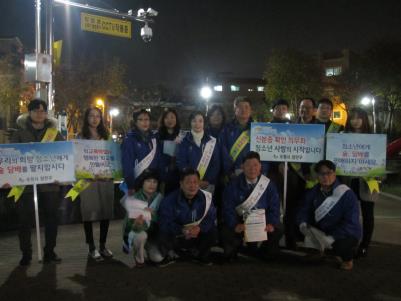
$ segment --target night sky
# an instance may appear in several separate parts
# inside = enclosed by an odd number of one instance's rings
[[[160,12],[152,26],[154,35],[152,42],[146,44],[141,40],[139,32],[142,25],[138,23],[133,23],[133,39],[131,40],[80,31],[79,8],[70,8],[69,14],[64,7],[55,8],[55,39],[64,39],[63,61],[74,61],[78,56],[105,57],[110,58],[116,55],[127,65],[131,81],[140,84],[180,84],[183,78],[202,78],[223,72],[235,77],[261,77],[270,51],[274,48],[295,48],[311,53],[349,48],[358,51],[368,47],[371,42],[383,38],[401,39],[401,1],[397,0],[366,1],[354,0],[339,0],[335,1],[319,0],[283,0],[277,1],[265,0],[228,1],[209,0],[107,1],[90,0],[89,4],[106,8],[114,8],[124,11],[150,6]],[[0,0],[0,36],[18,36],[29,51],[34,48],[34,0]]]

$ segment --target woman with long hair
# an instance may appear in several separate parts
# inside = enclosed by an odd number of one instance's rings
[[[370,244],[374,228],[374,202],[378,196],[377,192],[371,192],[367,183],[367,179],[363,177],[351,178],[350,187],[355,193],[360,201],[362,217],[363,232],[362,241],[361,241],[357,252],[356,257],[363,257],[367,256],[367,251]],[[371,134],[371,129],[367,112],[360,108],[352,108],[349,112],[345,128],[345,133],[350,133]]]
[[[114,185],[113,180],[98,180],[94,181],[91,181],[90,186],[80,193],[81,205],[81,213],[84,226],[86,241],[89,247],[89,256],[96,261],[100,261],[104,258],[111,258],[113,255],[111,251],[106,248],[106,242],[109,225],[109,221],[113,218],[114,196]],[[102,111],[98,108],[94,107],[92,108],[88,108],[85,112],[83,126],[79,137],[80,139],[97,140],[109,140],[109,134],[104,124]],[[96,249],[93,236],[93,228],[92,223],[95,221],[100,221],[100,227],[99,250]]]
[[[207,119],[207,129],[210,135],[217,139],[226,122],[226,118],[225,113],[222,106],[218,105],[213,105],[208,112]]]
[[[180,140],[180,125],[177,113],[174,109],[169,108],[164,111],[159,120],[159,127],[157,136],[161,151],[160,164],[161,190],[165,195],[179,188],[179,172],[176,165],[176,147]]]

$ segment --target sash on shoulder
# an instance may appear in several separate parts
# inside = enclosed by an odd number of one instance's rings
[[[249,130],[246,130],[241,133],[241,134],[237,139],[230,150],[230,156],[234,162],[235,162],[237,158],[242,151],[245,147],[250,141],[250,135]]]
[[[197,169],[200,175],[200,179],[203,180],[204,177],[212,157],[213,153],[216,143],[216,138],[212,137],[211,138],[206,144],[201,158],[198,164]]]
[[[344,194],[346,192],[350,189],[349,187],[343,184],[342,184],[338,186],[333,190],[333,194],[325,199],[321,205],[316,209],[314,214],[316,222],[318,222],[325,217],[328,212],[335,206]]]
[[[241,216],[251,211],[251,210],[258,202],[260,198],[263,194],[267,188],[270,182],[270,179],[263,175],[261,175],[261,176],[255,187],[252,192],[246,200],[235,208],[238,214]]]
[[[205,198],[205,210],[203,216],[197,221],[187,224],[184,225],[184,228],[188,227],[197,226],[201,223],[206,216],[209,210],[212,203],[212,195],[210,192],[200,189],[200,191],[204,194]]]
[[[134,169],[134,173],[136,178],[141,175],[142,172],[149,167],[155,156],[156,152],[156,146],[157,148],[156,139],[154,138],[152,138],[152,148],[151,152],[136,165]]]

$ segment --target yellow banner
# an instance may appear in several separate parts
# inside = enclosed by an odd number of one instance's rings
[[[129,21],[112,18],[106,17],[90,14],[85,13],[81,13],[81,30],[87,31],[110,35],[115,36],[126,38],[131,38],[131,22]]]
[[[61,61],[62,46],[63,42],[62,40],[58,40],[53,43],[53,62],[55,66],[59,66]]]

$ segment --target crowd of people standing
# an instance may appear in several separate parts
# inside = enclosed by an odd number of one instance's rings
[[[279,241],[284,233],[286,248],[295,250],[304,239],[313,237],[320,247],[320,252],[330,248],[340,259],[340,267],[345,270],[352,270],[353,258],[367,255],[374,225],[373,213],[376,194],[369,191],[365,178],[336,177],[336,167],[332,161],[323,160],[316,164],[304,163],[290,163],[288,170],[289,188],[282,225],[280,219],[283,185],[283,163],[261,161],[259,154],[250,150],[250,128],[252,121],[252,101],[246,97],[237,97],[234,101],[234,117],[228,121],[222,107],[217,105],[211,107],[206,116],[200,111],[192,112],[187,123],[188,132],[180,128],[184,122],[174,109],[166,109],[160,118],[158,130],[151,128],[151,113],[143,109],[133,112],[133,127],[124,138],[121,148],[124,181],[119,185],[124,194],[121,204],[128,210],[123,222],[123,252],[132,254],[135,266],[142,267],[148,260],[163,266],[173,263],[177,258],[190,257],[205,265],[211,265],[211,247],[221,245],[225,262],[231,262],[242,252],[265,259],[275,258],[279,252]],[[91,182],[88,188],[81,192],[81,211],[89,257],[98,262],[111,257],[114,253],[106,247],[109,222],[113,217],[114,189],[112,180],[97,180]],[[299,118],[295,121],[288,120],[289,103],[283,99],[276,100],[272,105],[273,123],[324,124],[326,133],[371,133],[366,112],[358,108],[351,109],[345,128],[331,120],[333,105],[329,99],[323,98],[317,102],[312,98],[304,98],[299,101],[298,112]],[[59,133],[50,140],[46,138],[50,129],[55,127],[47,116],[47,105],[43,100],[35,99],[29,103],[27,116],[19,121],[20,128],[11,139],[13,143],[51,141],[61,140]],[[55,219],[58,203],[57,199],[58,185],[39,185],[39,198],[45,213],[45,262],[60,262],[61,258],[53,251],[56,245],[57,225]],[[22,255],[20,265],[29,265],[32,258],[32,248],[30,240],[30,226],[33,214],[32,191],[26,190],[17,205],[20,227],[19,236]],[[111,137],[104,124],[101,112],[98,108],[89,108],[85,113],[80,139],[107,140]],[[246,242],[246,220],[257,209],[265,215],[265,230],[269,239],[257,242]],[[128,204],[129,200],[139,200],[146,203],[145,213],[134,218],[129,214]],[[98,249],[94,241],[92,223],[100,221],[100,236]],[[359,221],[360,206],[362,210],[363,228]]]

